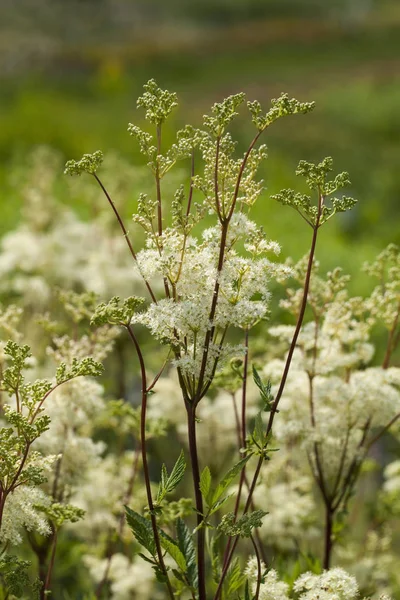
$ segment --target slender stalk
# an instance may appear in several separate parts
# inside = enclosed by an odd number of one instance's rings
[[[137,256],[135,252],[128,236],[128,232],[117,209],[108,192],[100,179],[95,172],[92,174],[101,188],[109,203],[116,217],[122,231],[131,254],[136,263],[137,261]],[[142,276],[145,284],[152,300],[155,304],[157,301],[153,292],[150,285],[146,279]]]
[[[0,492],[0,531],[1,529],[2,520],[4,509],[5,503],[7,495],[7,493],[5,490],[1,489]]]
[[[332,533],[333,527],[333,520],[334,512],[331,506],[325,506],[325,529],[324,546],[324,550],[323,569],[330,569],[331,556],[333,547]]]
[[[147,499],[148,503],[150,516],[158,559],[160,567],[164,575],[170,598],[174,600],[174,595],[167,571],[165,565],[158,532],[151,489],[150,478],[147,457],[146,430],[147,391],[147,375],[143,355],[140,347],[131,325],[127,324],[126,328],[135,347],[140,366],[142,391],[141,392],[141,408],[140,431],[140,438],[141,452]]]
[[[56,550],[58,537],[58,533],[56,528],[54,528],[51,553],[49,565],[47,571],[45,582],[41,592],[44,600],[47,596],[46,592],[50,591],[50,584],[55,561]]]
[[[248,327],[245,331],[245,353],[243,370],[242,393],[241,420],[241,438],[242,447],[245,447],[246,443],[247,431],[247,417],[246,413],[247,407],[247,387],[248,373],[249,351],[249,331]]]
[[[400,417],[400,413],[398,413],[398,414],[394,416],[388,424],[382,428],[380,432],[371,439],[366,447],[367,452],[384,434],[385,433],[391,428],[394,423],[398,421]]]
[[[238,443],[239,451],[246,446],[246,424],[247,420],[246,415],[247,381],[248,375],[248,361],[249,339],[249,330],[246,328],[245,335],[245,355],[243,371],[242,386],[241,420],[239,418],[234,395],[233,396],[233,400],[236,423],[238,439]],[[246,477],[245,464],[241,471],[238,490],[236,497],[234,513],[236,521],[238,515],[242,490]],[[228,558],[232,540],[233,539],[229,538],[224,554],[223,565],[225,565]]]
[[[285,387],[293,355],[304,318],[311,278],[312,268],[314,258],[323,203],[323,197],[320,193],[319,197],[317,218],[313,229],[313,233],[304,286],[303,296],[295,330],[288,353],[280,385],[271,410],[266,432],[266,436],[271,432],[275,416],[277,412],[279,403]],[[233,543],[228,559],[222,572],[220,581],[213,600],[218,600],[222,590],[222,586],[239,539],[237,536]],[[248,511],[251,504],[253,494],[256,486],[263,462],[263,458],[260,457],[250,486],[249,493],[244,510],[244,514]]]
[[[254,551],[256,556],[257,564],[257,580],[256,589],[255,593],[253,597],[253,600],[258,600],[259,598],[260,588],[261,584],[262,570],[261,561],[257,546],[254,540],[253,536],[250,536],[251,541],[253,545]]]
[[[199,528],[197,532],[197,554],[198,572],[199,600],[206,600],[205,573],[205,529],[201,526],[203,519],[204,510],[202,497],[200,489],[200,473],[196,437],[196,407],[191,403],[187,403],[188,431],[189,447],[195,498],[197,517],[197,525]]]

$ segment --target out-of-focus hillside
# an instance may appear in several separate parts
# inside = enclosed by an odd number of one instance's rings
[[[17,5],[10,1],[0,4],[0,155],[1,159],[0,178],[3,217],[0,228],[3,233],[17,222],[20,199],[17,183],[9,178],[12,163],[23,162],[27,151],[37,144],[49,144],[68,158],[98,149],[119,151],[135,164],[141,160],[126,130],[127,122],[143,120],[134,104],[144,82],[153,76],[162,86],[178,91],[181,105],[165,138],[168,143],[173,128],[189,120],[198,125],[211,104],[228,94],[242,90],[265,104],[282,90],[305,100],[317,100],[316,112],[304,118],[281,123],[268,134],[269,158],[265,172],[268,194],[297,183],[293,175],[298,159],[319,159],[328,154],[334,157],[337,169],[349,170],[353,184],[350,193],[361,199],[358,208],[334,230],[327,231],[326,262],[350,262],[350,269],[357,269],[361,258],[391,241],[400,241],[398,224],[400,189],[398,166],[400,134],[400,4],[394,1],[350,0],[325,1],[319,0],[218,0],[174,1],[80,0],[71,1],[22,0]],[[266,199],[258,214],[275,238],[281,239],[288,252],[299,252],[306,232],[294,231],[289,215]],[[244,114],[235,131],[243,148],[251,134],[249,121]],[[139,190],[132,190],[126,214],[132,209]],[[59,198],[69,201],[60,175]]]

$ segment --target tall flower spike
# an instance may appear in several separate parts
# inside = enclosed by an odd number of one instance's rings
[[[328,181],[327,176],[332,170],[332,165],[333,161],[331,157],[327,157],[317,164],[311,163],[304,160],[300,161],[296,171],[296,175],[305,177],[307,184],[311,191],[317,190],[318,196],[323,198],[320,215],[318,220],[318,205],[313,203],[310,195],[298,193],[291,189],[285,189],[271,197],[284,205],[292,206],[312,227],[320,226],[330,219],[333,215],[339,212],[344,212],[353,208],[357,201],[351,197],[343,195],[341,198],[334,197],[330,199],[330,206],[326,204],[326,198],[338,190],[350,184],[349,176],[347,172],[343,172],[335,176],[334,179]]]
[[[141,107],[145,109],[145,119],[159,127],[168,117],[171,113],[174,107],[178,105],[176,93],[161,89],[157,84],[153,78],[144,85],[145,92],[137,101],[137,107]]]
[[[70,160],[66,163],[64,173],[71,175],[80,175],[85,172],[93,175],[98,169],[101,165],[103,161],[103,154],[101,151],[97,151],[92,154],[84,154],[82,158],[78,161],[74,160]]]
[[[252,121],[259,131],[262,131],[279,118],[295,114],[306,114],[315,108],[315,102],[301,102],[295,99],[296,98],[289,99],[288,94],[282,93],[279,98],[271,100],[271,107],[266,114],[263,114],[261,105],[258,101],[248,102],[247,106],[252,116]]]

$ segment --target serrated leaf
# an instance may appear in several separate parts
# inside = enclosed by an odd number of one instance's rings
[[[213,581],[218,585],[221,575],[221,565],[219,549],[218,543],[219,535],[213,536],[210,542],[209,549],[211,561],[212,573]]]
[[[247,580],[246,579],[245,592],[244,600],[253,600],[250,595],[249,585],[249,581]]]
[[[208,497],[210,492],[211,484],[211,474],[210,470],[208,466],[205,466],[200,476],[200,490],[204,499],[208,502]]]
[[[234,496],[234,494],[232,493],[220,499],[212,505],[212,507],[210,510],[208,514],[210,516],[216,513],[228,500]]]
[[[176,541],[174,540],[167,534],[162,530],[158,528],[160,539],[160,543],[163,549],[171,556],[178,566],[181,571],[185,573],[187,570],[187,565],[185,557],[183,553],[179,547]]]
[[[271,383],[268,379],[266,385],[262,380],[256,368],[253,363],[252,369],[253,375],[253,379],[260,392],[262,399],[264,402],[264,406],[263,410],[270,413],[272,404],[274,399],[271,392]]]
[[[242,575],[240,565],[237,557],[231,564],[228,571],[225,579],[224,588],[227,598],[231,598],[233,593],[237,590],[242,586],[244,580],[244,576]]]
[[[187,578],[191,586],[196,590],[198,586],[198,580],[195,545],[189,529],[181,518],[178,518],[176,522],[177,539],[179,547],[185,558],[187,567]]]
[[[212,500],[211,504],[214,505],[220,498],[235,478],[245,465],[251,456],[249,455],[242,459],[229,470],[218,485],[212,496]]]
[[[158,504],[160,504],[167,494],[172,492],[178,485],[183,478],[185,473],[186,465],[183,450],[182,450],[169,476],[165,464],[162,465],[161,474],[161,479],[157,495],[156,502]]]
[[[183,450],[182,450],[175,464],[166,484],[166,488],[168,493],[172,492],[177,486],[183,478],[185,471],[186,467],[186,463]]]
[[[128,525],[132,531],[134,536],[138,543],[144,547],[154,558],[156,554],[156,548],[153,530],[151,522],[135,511],[126,506],[125,507],[126,517]]]
[[[263,447],[265,442],[265,434],[264,427],[262,419],[262,415],[260,411],[256,416],[255,421],[255,423],[253,433],[253,438],[256,443],[261,447]]]

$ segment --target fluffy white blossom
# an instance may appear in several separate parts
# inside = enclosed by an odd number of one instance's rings
[[[263,583],[261,583],[259,594],[259,600],[289,600],[289,585],[286,583],[279,580],[277,572],[273,569],[269,569],[265,577]],[[252,586],[252,592],[255,593],[258,574],[257,561],[255,557],[251,557],[248,562],[245,571],[245,573],[251,582]],[[265,570],[265,565],[262,565],[262,570]]]
[[[49,506],[51,502],[49,497],[41,490],[38,487],[22,485],[8,495],[4,510],[0,533],[0,542],[10,542],[13,546],[22,542],[24,529],[30,531],[34,531],[42,535],[49,535],[51,530],[44,512],[37,508],[38,506],[45,507]]]
[[[355,579],[344,570],[340,568],[335,568],[328,571],[324,571],[321,575],[316,575],[312,573],[306,573],[300,576],[296,581],[294,585],[294,591],[300,594],[299,600],[355,600],[358,596],[358,585]]]

